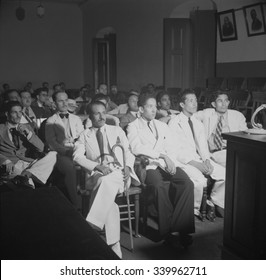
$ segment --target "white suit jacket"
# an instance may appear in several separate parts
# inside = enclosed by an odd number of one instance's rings
[[[188,119],[182,112],[174,118],[170,120],[169,124],[168,124],[171,131],[173,135],[175,143],[175,154],[177,158],[181,163],[186,164],[193,160],[199,161],[209,159],[210,157],[207,141],[203,124],[197,119],[193,115],[191,118],[193,125],[194,134],[196,139],[194,142],[192,131],[188,123]]]
[[[61,118],[58,113],[55,113],[55,114],[48,118],[46,123],[45,130],[45,135],[46,141],[51,149],[58,152],[59,154],[64,155],[66,152],[70,147],[68,142],[66,142],[66,137],[67,139],[66,133],[63,122]],[[71,134],[73,139],[74,139],[78,138],[80,134],[84,129],[81,120],[78,116],[71,114],[69,114],[69,121]]]
[[[218,115],[215,110],[216,109],[210,108],[198,111],[198,112],[193,115],[202,122],[205,128],[205,132],[207,139],[210,137],[216,127],[218,120]],[[247,130],[247,126],[245,117],[244,116],[241,112],[234,110],[230,110],[230,109],[226,112],[228,112],[228,123],[230,132],[242,131]]]
[[[73,158],[74,162],[82,167],[86,171],[87,177],[94,174],[93,170],[100,162],[100,152],[99,147],[95,133],[92,128],[90,128],[85,130],[81,133],[79,138],[76,142],[74,148]],[[119,126],[105,125],[106,135],[110,149],[116,144],[119,143],[124,147],[125,153],[125,164],[129,167],[131,172],[131,177],[135,180],[131,182],[136,185],[140,185],[139,180],[137,176],[134,171],[134,163],[135,159],[134,155],[130,152],[128,140],[124,132]],[[121,149],[118,146],[115,150],[115,155],[121,166],[123,167],[123,154]]]
[[[155,169],[159,166],[164,169],[166,165],[165,164],[164,160],[159,158],[160,153],[167,155],[175,164],[177,166],[181,166],[180,162],[178,162],[174,156],[174,151],[175,151],[173,139],[171,133],[168,126],[164,123],[155,119],[153,121],[155,127],[157,131],[158,139],[156,139],[148,127],[147,122],[142,119],[144,118],[139,118],[129,124],[127,130],[127,135],[132,152],[136,155],[145,155],[150,158],[149,164],[145,169]]]

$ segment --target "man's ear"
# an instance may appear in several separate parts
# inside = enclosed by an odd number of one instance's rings
[[[181,102],[179,104],[182,109],[184,108],[184,104],[185,103]]]
[[[160,109],[161,107],[161,102],[158,102],[157,106],[158,105],[157,107]]]
[[[139,111],[141,114],[144,113],[144,108],[141,106],[139,106]]]
[[[212,107],[215,108],[216,108],[216,106],[215,102],[211,102]]]
[[[5,112],[5,115],[8,119],[8,112]]]

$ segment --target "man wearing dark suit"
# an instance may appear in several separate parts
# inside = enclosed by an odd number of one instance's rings
[[[19,175],[27,177],[26,179],[30,179],[29,184],[34,185],[31,179],[32,179],[45,184],[52,171],[56,161],[56,152],[50,152],[44,157],[36,161],[36,152],[43,152],[44,145],[35,133],[29,124],[19,124],[22,116],[22,109],[21,104],[17,101],[10,101],[6,106],[7,123],[0,125],[0,166],[4,167],[6,172],[12,177]]]
[[[37,119],[42,119],[49,118],[53,113],[51,109],[46,105],[48,101],[48,89],[46,88],[37,88],[35,92],[36,96],[36,100],[32,102],[31,106],[35,114]]]
[[[133,121],[138,117],[139,117],[138,99],[138,95],[134,94],[130,94],[128,97],[128,103],[127,101],[128,106],[128,110],[127,113],[120,118],[120,125],[122,129],[125,129],[128,124]]]
[[[61,173],[63,173],[64,177],[65,186],[70,200],[75,207],[78,208],[78,203],[76,175],[76,170],[72,159],[72,155],[75,141],[76,141],[80,134],[84,129],[80,118],[73,114],[68,113],[68,97],[67,93],[63,92],[58,92],[53,94],[53,99],[57,108],[57,112],[49,118],[47,120],[45,128],[45,139],[51,150],[55,151],[58,153],[56,166]]]
[[[145,168],[147,169],[146,184],[151,187],[154,203],[158,214],[159,228],[160,234],[166,241],[173,240],[173,233],[179,232],[180,243],[185,247],[192,243],[192,238],[189,234],[195,232],[194,221],[194,197],[193,184],[187,175],[179,166],[181,165],[174,157],[175,146],[169,127],[164,123],[155,119],[156,111],[156,101],[155,97],[149,94],[142,94],[139,98],[139,109],[142,116],[128,125],[127,134],[133,155],[146,155],[149,159],[149,165]]]

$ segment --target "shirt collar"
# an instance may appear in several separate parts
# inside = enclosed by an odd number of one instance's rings
[[[8,122],[6,123],[8,130],[12,128],[16,128],[17,129],[18,124],[15,125]]]

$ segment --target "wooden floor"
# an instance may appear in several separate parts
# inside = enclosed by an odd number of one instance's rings
[[[155,239],[151,231],[149,231],[149,236],[143,236],[140,238],[134,238],[134,246],[135,248],[133,253],[129,250],[130,246],[130,239],[128,233],[122,230],[121,237],[121,241],[123,257],[123,260],[173,260],[177,259],[182,260],[217,260],[221,259],[221,252],[223,232],[223,218],[216,218],[216,220],[214,223],[207,220],[202,222],[197,219],[195,220],[196,230],[195,234],[193,234],[194,241],[192,245],[186,250],[180,247],[174,248],[168,247],[163,244],[163,241],[157,242],[150,239]]]

